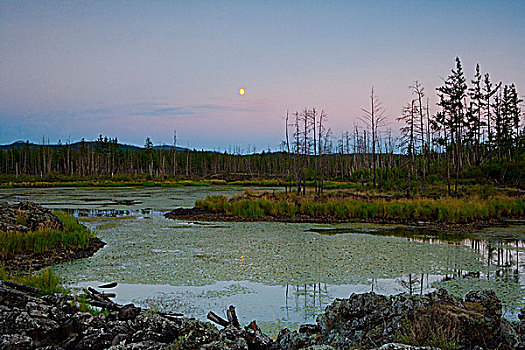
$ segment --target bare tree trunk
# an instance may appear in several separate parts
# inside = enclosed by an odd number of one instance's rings
[[[290,152],[289,135],[288,130],[289,124],[288,126],[289,116],[289,111],[287,110],[285,122],[285,134],[286,138],[287,154],[287,167],[286,165],[287,170],[287,174],[285,184],[285,193],[288,193],[288,189],[287,185],[292,186],[291,185],[288,184],[288,180],[290,175],[290,164],[291,166],[290,157]],[[291,187],[290,190],[291,192]]]
[[[361,109],[366,114],[362,117],[365,122],[371,129],[372,157],[373,186],[376,187],[376,151],[377,135],[379,127],[383,126],[386,118],[382,104],[379,100],[377,96],[373,87],[372,87],[370,96],[371,110]]]

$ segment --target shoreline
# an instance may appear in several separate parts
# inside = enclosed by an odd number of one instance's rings
[[[37,271],[44,268],[56,265],[61,263],[73,261],[93,256],[97,251],[107,244],[97,237],[91,237],[88,248],[70,248],[58,247],[52,250],[43,252],[19,253],[12,256],[2,257],[0,259],[4,266],[4,268],[10,271],[26,272],[31,271]]]
[[[441,222],[434,222],[419,220],[373,219],[356,219],[346,220],[334,218],[329,216],[317,217],[313,217],[305,215],[297,215],[293,217],[283,216],[268,216],[250,217],[229,215],[219,212],[214,212],[199,208],[177,208],[163,215],[167,218],[177,220],[215,222],[273,222],[296,223],[335,224],[368,223],[382,225],[401,225],[414,226],[441,231],[448,231],[469,233],[490,226],[504,226],[512,224],[513,219],[523,225],[523,218],[519,218],[504,220],[498,220],[494,219],[486,220],[479,220],[475,222],[457,222],[453,223]]]

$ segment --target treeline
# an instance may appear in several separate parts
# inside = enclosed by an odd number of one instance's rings
[[[322,192],[325,180],[359,182],[370,187],[403,189],[408,195],[425,189],[426,185],[446,181],[449,194],[458,194],[458,184],[463,181],[523,186],[525,171],[525,133],[522,123],[521,100],[514,84],[494,83],[488,73],[482,74],[477,64],[473,80],[468,85],[460,61],[456,58],[456,64],[450,74],[436,90],[438,101],[438,113],[431,113],[431,107],[422,84],[416,80],[409,88],[413,97],[395,118],[402,124],[400,132],[387,129],[387,115],[374,89],[370,93],[370,105],[362,110],[359,120],[350,131],[346,131],[337,136],[327,127],[327,114],[313,107],[285,114],[285,140],[281,143],[281,152],[266,152],[246,155],[181,149],[174,146],[154,147],[150,139],[146,139],[144,147],[129,147],[119,144],[117,138],[100,137],[94,142],[81,141],[75,144],[37,145],[27,143],[0,150],[0,174],[4,179],[27,176],[52,181],[68,178],[112,178],[123,180],[144,179],[149,180],[211,178],[242,180],[257,178],[279,179],[291,189],[304,193],[307,184],[313,183],[317,192]]]
[[[358,177],[363,181],[370,181],[373,187],[387,185],[404,180],[407,194],[411,196],[413,183],[419,185],[418,190],[423,189],[429,181],[446,180],[448,194],[458,194],[458,184],[463,178],[479,182],[522,186],[525,174],[525,130],[522,124],[521,99],[514,84],[493,83],[489,73],[481,74],[479,64],[476,66],[474,78],[469,86],[464,75],[460,59],[456,57],[456,65],[440,87],[436,88],[439,112],[431,114],[429,100],[421,83],[416,80],[409,88],[413,97],[402,109],[402,114],[396,119],[402,123],[400,137],[392,137],[392,130],[386,129],[387,115],[374,89],[370,93],[370,105],[362,110],[360,127],[357,122],[351,132],[344,132],[338,140],[334,140],[329,129],[325,128],[326,114],[313,108],[286,115],[285,131],[286,139],[283,144],[289,157],[288,176],[293,176],[298,192],[305,192],[305,180],[313,178],[317,192],[322,192],[324,180],[340,176],[341,180]],[[400,149],[403,156],[399,157],[395,155]],[[337,166],[337,172],[333,172],[333,166]]]

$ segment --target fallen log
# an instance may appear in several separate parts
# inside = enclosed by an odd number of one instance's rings
[[[227,316],[228,320],[226,320],[216,314],[212,311],[208,312],[207,318],[213,322],[224,327],[230,326],[230,325],[238,329],[242,329],[239,322],[235,311],[235,307],[232,305],[230,305],[227,310]]]
[[[108,298],[116,297],[116,294],[112,293],[102,293],[98,291],[91,287],[88,287],[87,291],[85,291],[88,296],[95,300],[96,300],[104,302],[111,303],[115,304],[116,303]]]
[[[214,312],[210,311],[207,316],[208,319],[215,323],[220,325],[224,327],[226,327],[231,324],[230,323],[230,322],[222,318],[216,314]]]
[[[40,289],[28,286],[23,285],[16,283],[8,281],[3,280],[0,282],[5,285],[12,288],[27,292],[33,294],[42,294],[42,292]]]
[[[109,310],[110,311],[121,311],[123,307],[124,306],[114,303],[110,303],[97,300],[88,300],[87,302],[92,306],[98,307]]]
[[[232,324],[235,328],[240,329],[241,329],[240,323],[239,322],[235,311],[235,307],[232,305],[230,305],[227,311],[228,321],[229,319],[230,324]]]
[[[162,312],[158,312],[156,313],[164,317],[170,318],[174,318],[183,317],[184,315],[180,313],[170,313]]]
[[[116,287],[119,284],[116,282],[110,282],[112,283],[105,284],[98,286],[98,288],[107,289]]]

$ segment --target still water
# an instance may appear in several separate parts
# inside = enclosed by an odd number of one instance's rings
[[[352,293],[375,292],[383,294],[408,293],[425,293],[441,286],[461,296],[473,289],[493,288],[504,302],[506,318],[514,319],[519,308],[525,306],[525,226],[517,224],[505,227],[487,228],[473,234],[458,238],[445,232],[437,238],[430,237],[423,231],[409,227],[361,224],[331,225],[255,222],[194,222],[165,219],[163,213],[175,207],[192,207],[195,200],[216,194],[230,195],[242,192],[244,188],[222,187],[186,187],[182,188],[38,189],[14,189],[0,190],[0,201],[17,202],[21,200],[32,200],[50,208],[70,211],[108,244],[91,258],[59,265],[53,268],[69,286],[76,288],[99,285],[108,282],[119,282],[118,286],[110,291],[117,294],[116,301],[122,303],[132,302],[155,310],[180,313],[204,320],[209,310],[220,314],[231,304],[236,306],[239,317],[244,324],[256,319],[263,329],[271,333],[283,326],[293,327],[301,323],[314,322],[317,315],[336,298],[348,297]]]

